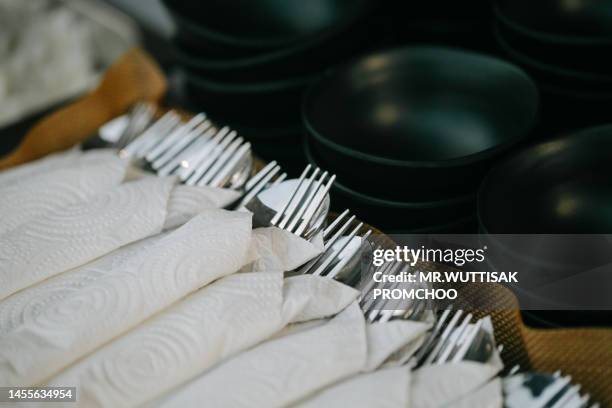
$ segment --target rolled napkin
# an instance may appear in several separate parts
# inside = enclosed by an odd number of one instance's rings
[[[165,235],[159,234],[125,246],[82,266],[60,274],[27,288],[12,295],[0,302],[0,338],[10,332],[22,326],[35,320],[45,309],[52,308],[59,302],[71,294],[76,292],[120,266],[137,253],[152,245]]]
[[[424,334],[428,325],[416,322],[404,321],[397,325],[378,324],[367,326],[361,310],[357,304],[353,304],[327,323],[307,330],[302,330],[268,341],[225,362],[174,392],[166,398],[151,405],[158,407],[177,407],[194,406],[205,401],[207,406],[222,407],[281,407],[294,403],[331,384],[369,369],[373,366],[370,354],[390,355],[399,344],[396,340],[388,342],[382,332],[386,330],[395,338],[398,330],[403,330],[404,344]],[[369,331],[374,325],[377,334],[373,336]],[[369,340],[379,340],[377,344],[370,344]],[[384,351],[374,352],[378,347]]]
[[[76,156],[74,160],[69,160],[56,168],[45,169],[44,166],[30,176],[0,185],[0,236],[36,218],[37,216],[83,202],[120,184],[124,178],[128,164],[111,151],[104,150]]]
[[[96,196],[90,201],[75,204],[41,216],[5,234],[0,237],[0,300],[22,289],[75,267],[82,265],[119,247],[158,233],[165,229],[175,228],[203,211],[231,202],[237,193],[227,190],[176,185],[174,179],[153,177],[134,182],[126,183],[106,193]]]
[[[185,223],[198,214],[206,210],[224,208],[233,202],[240,196],[239,192],[233,190],[202,186],[195,186],[177,185],[173,190],[170,196],[168,204],[168,213],[164,225],[164,229],[171,229],[179,226]]]
[[[48,155],[41,159],[5,170],[0,171],[0,188],[11,183],[20,181],[38,174],[43,174],[50,171],[67,166],[75,162],[84,153],[78,148],[73,148],[68,150]]]
[[[363,408],[395,408],[399,407],[410,408],[409,388],[411,369],[407,366],[401,366],[358,375],[326,389],[305,400],[292,406],[299,408],[333,408],[340,407]]]
[[[293,270],[303,265],[322,252],[322,246],[303,239],[287,231],[274,227],[267,228],[258,228],[253,231],[253,241],[251,249],[251,255],[254,261],[243,268],[243,271],[280,271],[285,272]]]
[[[458,400],[448,404],[446,408],[503,408],[504,399],[502,389],[502,383],[500,378],[495,378],[488,383]]]
[[[310,319],[321,318],[335,314],[356,298],[356,291],[337,282],[311,276],[287,279],[283,284],[283,273],[262,273],[237,273],[224,278],[198,291],[167,310],[156,316],[82,360],[51,380],[47,385],[70,384],[79,390],[79,399],[76,406],[99,407],[120,407],[135,406],[154,398],[195,376],[220,361],[261,341],[280,329],[285,322],[303,318]],[[290,297],[296,294],[302,298],[302,308],[286,307]],[[336,296],[331,299],[327,297],[332,291]]]
[[[459,400],[477,390],[498,374],[500,368],[494,365],[466,361],[458,363],[425,366],[413,372],[412,378],[411,395],[412,402],[409,407],[420,408],[438,408]]]
[[[25,386],[41,383],[62,369],[112,339],[124,333],[193,291],[219,278],[237,271],[246,263],[251,236],[251,218],[249,214],[219,210],[210,210],[202,213],[180,228],[168,234],[146,250],[137,254],[115,269],[46,309],[34,319],[0,338],[0,386]]]

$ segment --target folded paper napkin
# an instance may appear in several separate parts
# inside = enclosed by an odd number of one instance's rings
[[[87,157],[92,153],[104,153],[110,151],[103,149],[85,154],[77,147],[57,153],[51,154],[41,159],[15,167],[0,171],[0,188],[14,182],[22,181],[29,177],[55,170],[59,168],[65,168],[75,163],[78,159]]]
[[[363,408],[395,408],[399,407],[410,408],[410,367],[406,366],[382,369],[377,371],[358,375],[326,389],[305,400],[294,405],[297,408],[333,408],[340,407]]]
[[[411,390],[411,402],[410,407],[419,408],[436,408],[445,406],[471,394],[488,382],[499,373],[499,369],[496,365],[466,361],[458,363],[425,366],[413,372]]]
[[[35,219],[39,215],[85,201],[120,184],[124,178],[127,168],[127,162],[118,158],[116,154],[108,150],[103,150],[79,155],[68,152],[67,157],[61,156],[55,160],[44,161],[38,165],[32,164],[31,168],[23,170],[19,167],[8,174],[0,173],[0,215],[0,235],[10,231],[18,226]]]
[[[280,329],[287,321],[294,322],[300,319],[316,319],[333,315],[353,301],[358,294],[355,290],[332,280],[310,276],[303,276],[286,279],[283,285],[283,273],[239,273],[224,278],[198,291],[77,363],[49,381],[48,385],[71,384],[79,389],[79,400],[76,406],[99,407],[112,407],[135,406],[154,398],[188,380],[222,360],[258,343]],[[294,308],[297,301],[302,308]],[[327,296],[331,293],[335,295],[331,298]]]
[[[185,386],[174,391],[164,399],[155,402],[150,406],[169,407],[197,406],[199,402],[206,401],[207,406],[222,407],[281,407],[296,402],[328,385],[361,372],[376,368],[376,363],[390,355],[399,345],[413,341],[424,334],[429,325],[408,321],[398,321],[393,324],[381,324],[367,325],[358,304],[353,303],[348,308],[325,324],[302,330],[268,341],[235,357],[205,373]],[[396,341],[401,334],[403,342]],[[377,340],[373,345],[370,340]]]
[[[0,236],[0,300],[22,289],[75,267],[82,265],[119,247],[177,226],[203,211],[223,205],[232,200],[237,193],[226,190],[175,185],[175,179],[154,177],[124,184],[85,201],[66,206],[37,217]]]
[[[68,296],[80,290],[113,270],[118,268],[137,253],[152,245],[168,233],[162,233],[125,246],[91,262],[43,281],[26,289],[12,295],[0,302],[0,338],[27,323],[34,321],[45,309],[54,308],[56,304]]]
[[[103,344],[129,330],[188,294],[214,280],[237,271],[246,263],[251,236],[251,218],[249,214],[216,210],[207,210],[183,226],[170,233],[142,252],[138,252],[120,266],[42,311],[38,316],[0,338],[0,386],[23,386],[41,383],[75,361]]]
[[[500,378],[495,378],[480,388],[445,406],[448,408],[503,408],[503,402],[502,382]]]
[[[296,269],[310,260],[323,251],[322,244],[310,242],[301,238],[296,235],[284,230],[274,227],[267,228],[258,228],[253,231],[253,236],[252,245],[250,251],[253,262],[243,268],[243,271],[278,271],[287,272]]]

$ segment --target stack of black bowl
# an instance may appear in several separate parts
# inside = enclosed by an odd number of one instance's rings
[[[338,178],[332,190],[335,209],[351,208],[361,217],[388,232],[469,232],[475,229],[476,191],[491,163],[513,147],[530,132],[536,117],[538,98],[536,87],[527,75],[518,68],[500,60],[473,53],[443,48],[421,47],[409,47],[376,53],[354,61],[326,74],[309,89],[305,96],[302,112],[306,130],[305,151],[310,162],[337,174]]]
[[[506,265],[495,265],[502,270],[506,267],[516,268],[521,275],[516,289],[522,301],[528,302],[534,298],[538,309],[544,306],[556,309],[566,306],[567,294],[560,291],[543,294],[543,289],[549,290],[562,282],[570,284],[573,294],[586,293],[580,305],[568,305],[583,312],[551,312],[527,313],[530,318],[548,326],[561,325],[610,325],[611,312],[584,312],[584,303],[609,298],[610,278],[590,280],[584,272],[591,271],[604,272],[603,266],[612,264],[611,238],[612,222],[612,124],[582,131],[530,147],[511,157],[494,168],[486,178],[479,192],[478,203],[478,219],[481,232],[500,235],[489,235],[489,250],[495,250],[496,258]],[[596,311],[603,307],[591,307]]]
[[[303,155],[297,146],[301,139],[300,104],[302,93],[315,77],[330,66],[351,56],[363,48],[366,31],[364,23],[375,2],[371,0],[231,0],[217,1],[165,0],[166,5],[176,23],[177,31],[174,39],[177,62],[184,73],[186,81],[186,91],[191,105],[208,113],[214,120],[234,127],[253,143],[256,153],[266,159],[278,159],[287,167],[293,165],[298,169],[303,165]]]
[[[500,49],[506,56],[524,68],[537,82],[541,90],[544,130],[561,131],[601,123],[608,123],[612,117],[610,107],[612,103],[612,61],[609,57],[612,52],[612,0],[573,1],[559,0],[494,0],[495,21],[494,28],[496,39]]]

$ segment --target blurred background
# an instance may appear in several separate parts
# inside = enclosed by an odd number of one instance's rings
[[[105,68],[128,48],[141,45],[162,65],[171,86],[165,104],[194,112],[204,111],[217,123],[231,126],[252,143],[255,153],[265,161],[276,160],[295,177],[307,163],[318,165],[339,175],[331,192],[333,209],[351,208],[363,219],[388,233],[612,233],[612,175],[608,164],[612,156],[612,83],[612,0],[473,0],[466,2],[435,0],[416,2],[397,0],[235,0],[213,1],[163,0],[42,0],[38,1],[0,0],[0,154],[9,152],[35,120],[92,88]],[[609,324],[608,316],[590,314],[586,322]],[[564,321],[585,323],[584,313],[566,317]],[[556,324],[545,320],[539,314],[539,325]]]

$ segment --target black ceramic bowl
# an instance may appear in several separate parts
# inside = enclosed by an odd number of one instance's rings
[[[467,219],[472,219],[475,211],[475,195],[466,195],[449,199],[434,201],[419,201],[415,202],[397,201],[373,197],[350,188],[344,185],[340,176],[334,183],[332,190],[332,203],[339,212],[348,207],[356,214],[365,219],[373,220],[384,227],[396,231],[426,232],[443,230],[447,226],[455,228],[457,223],[462,226],[467,223]],[[304,153],[308,163],[336,174],[336,167],[327,167],[321,164],[311,150],[307,138],[304,142]]]
[[[608,74],[612,68],[612,61],[606,57],[612,49],[612,17],[610,13],[612,3],[608,0],[594,0],[575,2],[575,10],[570,10],[569,2],[558,0],[530,1],[498,0],[493,7],[497,22],[504,31],[504,36],[516,49],[533,58],[549,64],[590,73]],[[594,14],[602,10],[608,10],[608,14]]]
[[[529,36],[542,39],[552,43],[577,44],[585,45],[596,44],[612,44],[612,2],[608,0],[591,0],[577,1],[555,0],[540,0],[536,2],[529,0],[495,0],[494,7],[496,15],[510,25]]]
[[[410,47],[377,53],[353,62],[324,76],[306,91],[302,109],[303,120],[314,147],[324,163],[341,162],[348,179],[373,189],[366,192],[374,193],[392,188],[405,191],[407,196],[432,198],[465,194],[476,189],[493,159],[504,153],[529,134],[535,121],[538,104],[538,92],[535,84],[522,70],[501,60],[472,53],[442,48]]]
[[[262,49],[271,49],[286,46],[312,37],[333,35],[337,30],[341,30],[367,14],[375,3],[373,0],[257,0],[233,0],[198,2],[187,0],[163,0],[177,22],[183,23],[187,20],[198,27],[197,32],[199,37],[215,44],[241,48]]]
[[[501,234],[511,233],[590,234],[612,234],[612,171],[610,165],[612,161],[612,124],[586,130],[567,137],[540,144],[523,151],[495,167],[486,178],[479,192],[478,201],[479,222],[486,232]]]
[[[307,40],[281,48],[243,56],[220,57],[216,54],[175,41],[175,53],[178,63],[192,72],[212,80],[235,82],[276,80],[314,74],[354,55],[358,51],[363,49],[366,32],[362,26],[357,25],[335,33],[338,35],[327,37],[324,42],[320,37]]]
[[[513,42],[513,37],[510,31],[506,29],[500,24],[496,24],[493,29],[496,41],[501,50],[514,62],[522,67],[537,80],[541,80],[551,84],[555,84],[565,89],[572,89],[579,92],[590,91],[598,92],[607,91],[612,92],[612,76],[608,73],[585,72],[575,68],[568,68],[561,65],[544,61],[523,53],[520,47],[522,44]],[[548,54],[543,53],[540,57],[545,58]],[[575,60],[568,56],[567,60]]]
[[[605,50],[600,47],[592,47],[585,45],[574,46],[562,44],[551,44],[527,37],[506,24],[501,19],[497,19],[493,25],[494,35],[498,44],[504,49],[509,48],[520,54],[527,60],[536,61],[547,69],[565,72],[577,77],[609,81],[611,76],[612,62],[608,58],[604,58],[602,53],[609,53],[612,49],[612,45],[606,46]],[[500,37],[503,41],[500,45]]]
[[[214,116],[222,118],[229,123],[237,123],[247,126],[270,126],[281,127],[299,122],[300,102],[303,91],[313,81],[312,77],[304,77],[273,81],[241,83],[230,83],[215,81],[204,78],[185,70],[187,95],[196,107]]]

